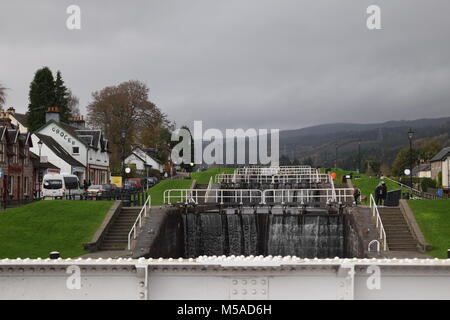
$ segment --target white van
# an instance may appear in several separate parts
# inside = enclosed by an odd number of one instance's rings
[[[42,188],[42,197],[62,198],[66,196],[73,195],[78,195],[82,194],[82,190],[80,187],[79,178],[75,175],[63,173],[59,174],[48,174],[44,175],[43,179]]]

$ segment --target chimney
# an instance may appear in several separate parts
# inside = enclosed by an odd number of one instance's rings
[[[79,116],[75,117],[71,117],[73,118],[69,119],[70,123],[73,127],[75,127],[80,130],[86,129],[85,121],[83,117],[84,116]]]
[[[12,127],[11,122],[11,120],[8,113],[4,111],[0,111],[0,126],[3,126],[9,129],[13,128]]]
[[[51,120],[53,120],[57,122],[61,122],[60,121],[59,109],[56,107],[48,107],[47,111],[46,112],[46,123],[50,121]]]

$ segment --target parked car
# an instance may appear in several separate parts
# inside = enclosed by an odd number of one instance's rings
[[[102,185],[92,185],[88,187],[87,191],[87,195],[90,196],[101,196],[104,191],[105,193],[105,190]]]
[[[75,175],[64,173],[58,174],[54,173],[44,175],[42,185],[42,196],[44,197],[62,198],[66,196],[73,195],[80,195],[82,192],[79,181],[78,177]]]
[[[117,188],[115,184],[106,184],[102,185],[103,190],[108,192],[116,190],[116,188]]]
[[[158,183],[158,179],[155,177],[149,177],[144,180],[146,184],[146,188],[147,186],[148,188],[153,186],[157,184]]]
[[[133,192],[137,191],[135,184],[127,182],[125,182],[125,183],[121,189],[121,191],[129,192]]]
[[[126,181],[125,185],[133,185],[136,191],[138,191],[142,190],[142,184],[141,179],[137,178],[130,178]]]

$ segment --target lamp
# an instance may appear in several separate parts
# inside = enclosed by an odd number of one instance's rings
[[[412,145],[412,140],[415,132],[410,128],[407,134],[408,134],[409,141],[410,147],[409,154],[410,152],[410,184],[411,192],[412,194],[413,182],[412,172],[413,166],[413,162]]]
[[[38,184],[39,182],[38,190],[39,200],[41,197],[41,189],[42,177],[41,166],[39,166],[38,173]],[[43,143],[42,140],[40,140],[38,141],[39,155],[39,165],[41,162],[41,151]]]

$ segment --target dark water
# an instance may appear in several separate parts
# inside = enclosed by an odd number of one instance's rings
[[[183,215],[184,241],[184,257],[196,257],[202,255],[279,255],[284,256],[288,255],[309,258],[344,257],[344,218],[340,215],[285,215],[251,214],[188,213]]]

